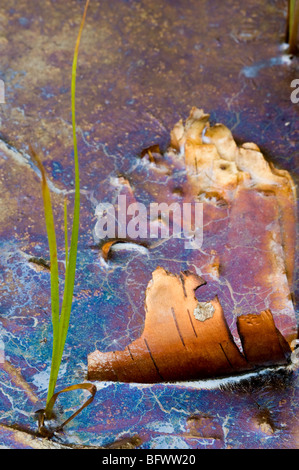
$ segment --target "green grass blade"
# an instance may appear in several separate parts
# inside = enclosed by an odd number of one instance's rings
[[[42,191],[44,207],[46,226],[48,241],[50,256],[50,266],[51,288],[51,301],[52,315],[53,337],[53,346],[52,357],[55,356],[59,343],[59,273],[58,268],[57,247],[54,220],[50,192],[47,181],[45,170],[39,157],[34,150],[30,146],[31,155],[41,172],[42,180]],[[50,377],[48,397],[47,400],[49,400],[54,392],[56,371],[55,363],[52,361]]]
[[[65,197],[64,202],[64,225],[65,243],[65,271],[67,271],[68,259],[68,229],[67,220],[68,216],[67,211],[67,200]]]
[[[80,200],[80,185],[79,166],[77,142],[76,128],[75,105],[76,74],[78,53],[82,32],[84,26],[89,0],[87,0],[85,7],[76,44],[74,54],[72,70],[71,95],[72,105],[72,116],[73,138],[74,153],[75,175],[75,194],[73,218],[73,224],[71,241],[65,287],[60,323],[59,333],[60,343],[60,354],[62,355],[67,334],[69,323],[75,278],[77,255],[77,251],[79,228]]]
[[[75,180],[75,195],[74,200],[73,223],[70,248],[66,268],[64,290],[63,300],[60,317],[58,335],[59,341],[52,360],[55,363],[53,377],[53,381],[56,384],[57,379],[66,339],[69,326],[70,316],[72,304],[74,286],[76,269],[79,228],[80,202],[80,183],[79,166],[77,142],[76,130],[75,107],[76,70],[77,66],[78,53],[82,32],[85,21],[89,0],[87,0],[84,11],[74,52],[72,71],[71,92],[73,140],[74,152]],[[46,412],[48,416],[52,413],[51,402],[47,401]],[[51,390],[52,396],[55,390]],[[65,226],[65,237],[67,236]]]

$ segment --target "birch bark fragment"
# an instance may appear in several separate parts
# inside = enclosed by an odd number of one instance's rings
[[[298,334],[292,296],[296,233],[296,191],[291,177],[287,171],[275,169],[273,165],[267,162],[256,144],[252,143],[236,144],[229,129],[221,123],[210,127],[209,116],[202,110],[193,108],[186,122],[178,121],[171,133],[171,143],[167,155],[172,157],[174,161],[184,159],[187,175],[187,187],[182,190],[184,200],[204,202],[204,252],[210,254],[210,260],[206,260],[199,251],[192,255],[192,264],[198,271],[173,274],[158,266],[153,273],[145,294],[145,320],[143,334],[121,351],[100,352],[96,350],[88,356],[88,379],[93,380],[110,380],[128,382],[154,382],[192,380],[203,378],[230,375],[264,366],[288,363],[291,353],[290,344]],[[205,283],[229,291],[221,299],[211,291],[210,302],[199,302],[193,292]],[[203,280],[197,272],[205,272]]]

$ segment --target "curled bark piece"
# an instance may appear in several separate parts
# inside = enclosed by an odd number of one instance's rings
[[[190,380],[209,377],[232,374],[266,364],[286,363],[289,350],[287,343],[282,339],[284,348],[280,343],[281,335],[275,327],[271,312],[264,312],[260,315],[249,315],[239,319],[239,327],[244,344],[246,357],[241,354],[231,335],[217,297],[209,302],[199,303],[194,295],[194,290],[205,283],[200,277],[189,272],[182,273],[178,276],[170,273],[159,267],[153,272],[152,279],[147,287],[145,304],[146,318],[143,332],[140,338],[133,342],[123,351],[104,352],[96,351],[88,355],[88,380],[96,380],[151,383],[165,381]]]
[[[271,312],[267,310],[258,315],[251,314],[238,317],[238,328],[242,341],[243,348],[246,359],[253,364],[267,366],[267,365],[285,363],[291,352],[289,345],[279,331],[275,326]]]
[[[127,248],[132,248],[136,250],[144,250],[146,253],[147,247],[145,243],[139,243],[134,240],[126,239],[114,239],[116,240],[111,240],[104,243],[101,247],[101,253],[105,261],[109,260],[111,255],[111,251],[118,245],[123,245],[124,249]]]

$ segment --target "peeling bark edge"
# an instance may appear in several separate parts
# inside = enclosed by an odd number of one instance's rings
[[[95,380],[146,383],[155,383],[192,380],[231,375],[248,371],[265,366],[287,364],[291,353],[289,345],[275,325],[271,311],[267,310],[255,315],[251,314],[238,317],[237,325],[244,353],[240,352],[234,341],[217,297],[212,301],[215,311],[214,316],[202,321],[194,320],[190,323],[190,314],[197,301],[193,292],[200,286],[205,283],[200,277],[190,272],[181,273],[177,276],[159,267],[154,272],[146,290],[145,308],[146,314],[144,330],[141,336],[122,351],[103,352],[95,351],[88,355],[88,380]]]

